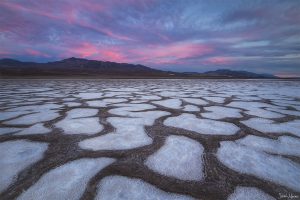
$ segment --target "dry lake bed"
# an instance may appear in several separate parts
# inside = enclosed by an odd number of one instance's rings
[[[300,82],[280,80],[0,80],[0,199],[36,200],[99,199],[109,200],[126,199],[131,200],[200,199],[215,200],[219,199],[242,200],[300,199]]]

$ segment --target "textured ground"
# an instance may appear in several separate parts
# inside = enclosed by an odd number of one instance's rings
[[[256,80],[87,80],[2,80],[0,88],[0,199],[128,199],[132,200],[147,199],[279,199],[299,199],[300,195],[300,81]]]

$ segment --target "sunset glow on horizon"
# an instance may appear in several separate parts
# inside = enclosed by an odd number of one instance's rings
[[[300,1],[261,0],[253,1],[232,0],[228,1],[176,0],[172,1],[152,0],[90,0],[86,1],[74,0],[51,1],[17,0],[2,0],[0,4],[1,17],[0,22],[0,58],[11,58],[24,61],[47,62],[73,57],[107,61],[141,64],[163,70],[200,72],[219,69],[243,70],[261,73],[270,73],[282,76],[300,76]]]

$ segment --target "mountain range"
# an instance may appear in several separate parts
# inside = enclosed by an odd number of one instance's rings
[[[277,78],[276,76],[269,74],[260,74],[244,71],[235,71],[224,69],[202,73],[194,72],[180,72],[164,71],[155,69],[141,65],[101,61],[78,58],[72,57],[64,60],[45,63],[28,62],[24,62],[12,59],[4,58],[6,59],[0,59],[0,77],[20,77],[18,76],[26,77],[53,76],[58,77],[56,76],[81,77],[118,78],[253,78]]]

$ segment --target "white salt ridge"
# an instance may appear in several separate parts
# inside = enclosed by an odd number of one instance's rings
[[[300,102],[299,101],[291,100],[272,100],[272,102],[277,103],[283,103],[289,105],[296,105],[300,106]]]
[[[60,116],[59,115],[59,114],[54,111],[50,110],[47,111],[39,112],[38,113],[30,114],[8,121],[7,121],[3,124],[14,125],[29,125],[41,122],[49,121],[54,119]]]
[[[47,149],[48,145],[45,143],[31,142],[24,140],[14,140],[16,141],[11,141],[0,143],[0,167],[1,171],[0,182],[0,192],[7,188],[10,184],[16,181],[17,174],[27,167],[43,158],[43,154]]]
[[[217,157],[223,164],[232,169],[241,173],[249,174],[287,187],[291,189],[300,192],[300,186],[299,182],[300,178],[300,165],[289,160],[278,156],[273,156],[269,154],[262,151],[256,150],[252,148],[232,142],[227,141],[225,142],[221,142],[221,146],[217,152]]]
[[[172,97],[187,96],[182,92],[177,92],[167,91],[163,91],[157,94],[161,95],[159,96],[168,97]]]
[[[277,200],[263,191],[253,187],[242,187],[238,186],[234,191],[228,198],[228,200]]]
[[[288,106],[294,107],[294,105],[292,105],[284,103],[279,103],[273,102],[271,103],[277,106],[283,107],[284,108]]]
[[[94,134],[98,133],[103,130],[103,126],[99,123],[99,121],[98,117],[92,117],[88,118],[80,118],[74,119],[66,118],[62,120],[55,124],[56,127],[63,129],[65,134]]]
[[[122,87],[122,89],[120,89],[124,92],[136,92],[139,90],[136,88],[126,88]],[[119,88],[115,90],[120,90]]]
[[[138,147],[148,145],[152,143],[152,139],[145,133],[144,127],[143,120],[138,118],[108,118],[108,122],[110,122],[115,128],[116,126],[116,131],[105,135],[92,138],[84,140],[79,143],[79,146],[84,149],[99,150],[114,150],[129,149]]]
[[[34,113],[23,116],[9,121],[5,122],[5,124],[14,125],[29,125],[41,122],[52,120],[60,116],[59,115],[55,110],[56,109],[58,109],[62,107],[62,105],[52,104],[44,104],[42,105],[21,106],[16,108],[10,109],[8,110],[11,111],[21,111],[19,112],[25,111],[29,111],[34,112]]]
[[[101,98],[102,97],[102,93],[95,93],[91,92],[93,93],[79,93],[78,95],[74,95],[74,96],[79,97],[83,99],[92,99]]]
[[[152,139],[145,133],[144,126],[148,125],[149,126],[153,125],[153,124],[156,119],[169,114],[168,112],[160,111],[134,112],[130,111],[139,111],[145,109],[154,108],[156,107],[146,104],[138,104],[134,105],[130,104],[121,104],[124,106],[129,106],[109,110],[109,112],[115,114],[125,116],[133,117],[135,118],[112,117],[106,120],[116,128],[116,132],[109,133],[105,135],[97,137],[84,140],[78,144],[82,148],[96,150],[102,150],[106,149],[110,150],[129,149],[147,145],[152,143]]]
[[[261,98],[256,96],[245,96],[247,95],[243,96],[237,95],[236,98],[237,100],[252,101],[257,101],[261,100]]]
[[[134,114],[133,110],[134,111],[141,111],[149,109],[153,109],[156,108],[156,107],[149,104],[115,104],[115,106],[121,106],[118,108],[111,109],[110,108],[109,113],[117,115],[128,116],[133,116]]]
[[[255,116],[259,117],[272,119],[276,118],[280,118],[284,117],[284,115],[274,112],[259,108],[255,108],[255,109],[250,110],[244,113],[246,113],[246,114]]]
[[[17,117],[24,114],[28,114],[31,112],[29,111],[17,111],[15,112],[0,112],[0,120],[6,120]]]
[[[195,98],[182,98],[183,100],[189,103],[195,104],[198,105],[206,105],[209,103],[205,101],[204,100]]]
[[[170,113],[163,111],[147,111],[141,112],[144,110],[157,108],[153,106],[148,104],[119,104],[116,106],[124,106],[117,108],[111,109],[107,112],[117,115],[119,115],[128,117],[132,117],[143,118],[144,123],[153,125],[155,119],[159,118],[166,115],[170,114]]]
[[[115,161],[115,159],[109,158],[104,158],[90,159],[84,158],[70,162],[51,170],[45,174],[32,186],[27,190],[22,193],[17,199],[20,200],[29,200],[36,199],[34,200],[57,199],[70,199],[74,200],[79,199],[83,194],[89,180],[97,173],[102,169],[109,165]]]
[[[143,100],[133,100],[129,102],[131,103],[138,104],[147,102]]]
[[[123,107],[126,109],[124,110],[135,111],[140,111],[148,109],[152,109],[156,108],[155,106],[148,104],[144,103],[140,104],[122,103],[117,103],[119,104],[115,104],[113,105],[121,108]]]
[[[293,105],[292,107],[297,110],[300,111],[300,106],[295,106]]]
[[[94,116],[98,113],[98,110],[97,109],[85,108],[75,108],[77,109],[73,109],[67,112],[67,118],[80,118]]]
[[[278,94],[259,94],[259,97],[266,99],[275,100],[275,101],[287,99],[291,99],[290,98],[284,95]]]
[[[126,92],[114,92],[110,91],[112,92],[107,92],[102,96],[105,97],[114,97],[118,95],[125,95],[128,93]]]
[[[52,98],[62,98],[66,95],[62,94],[59,94],[50,92],[46,93],[41,93],[46,96],[50,96]]]
[[[235,125],[230,123],[217,121],[208,119],[200,119],[195,116],[196,115],[190,114],[182,114],[176,117],[170,117],[168,118],[164,121],[164,125],[169,126],[175,127],[197,132],[201,134],[216,135],[232,135],[236,133],[239,129],[240,128]]]
[[[0,128],[0,135],[4,135],[5,134],[17,132],[22,130],[22,128],[16,128],[8,127],[6,128]]]
[[[107,103],[102,101],[103,100],[96,100],[92,101],[88,101],[86,102],[89,106],[96,107],[106,107],[107,105]]]
[[[86,89],[86,92],[92,92],[99,91],[95,88],[90,88]]]
[[[44,92],[42,93],[49,92],[53,92],[52,89],[53,88],[33,88],[29,86],[28,88],[18,88],[17,90],[21,92]]]
[[[203,108],[207,111],[211,111],[210,112],[202,113],[201,114],[203,117],[213,119],[221,119],[229,117],[230,118],[241,118],[242,116],[239,109],[230,108],[219,106],[209,106],[211,107],[207,107]]]
[[[107,98],[109,99],[97,100],[91,101],[87,101],[87,103],[89,106],[98,107],[107,107],[107,105],[112,104],[119,103],[127,101],[127,99],[121,98]]]
[[[183,110],[189,112],[199,112],[200,110],[197,106],[191,105],[185,105]]]
[[[181,104],[182,104],[181,100],[177,99],[169,99],[165,100],[157,101],[152,101],[152,103],[163,106],[164,107],[175,109],[181,109]]]
[[[50,132],[51,130],[43,126],[43,124],[39,123],[37,124],[36,124],[28,128],[26,128],[20,132],[19,132],[14,135],[21,135],[36,134],[45,134]]]
[[[146,125],[153,125],[154,121],[159,118],[163,116],[169,115],[170,113],[163,111],[148,111],[144,112],[132,112],[129,114],[127,115],[130,117],[137,117],[143,119],[143,123]]]
[[[203,169],[202,156],[204,149],[202,145],[195,141],[186,137],[182,136],[169,136],[166,140],[165,144],[156,152],[148,157],[145,163],[149,168],[159,173],[164,175],[174,177],[183,180],[199,181],[203,179]]]
[[[154,120],[162,116],[169,114],[170,113],[159,111],[150,111],[146,112],[135,113],[141,118],[133,118],[111,117],[106,120],[113,125],[116,129],[116,131],[102,136],[97,137],[84,140],[79,143],[79,146],[84,149],[101,150],[113,150],[130,149],[139,147],[151,144],[152,140],[146,133],[144,129],[145,124],[146,125],[150,126],[154,124]]]
[[[228,104],[227,105],[227,106],[239,108],[247,110],[251,110],[259,108],[266,108],[264,107],[270,108],[277,107],[270,104],[258,102],[250,102],[238,101],[234,101]]]
[[[145,95],[138,98],[141,100],[160,100],[161,98],[161,97],[154,95]]]
[[[256,150],[264,151],[268,153],[271,153],[285,155],[289,155],[300,156],[300,140],[296,138],[287,136],[282,136],[278,138],[278,140],[269,139],[251,135],[250,135],[236,141],[238,143],[252,148]]]
[[[114,96],[117,98],[126,98],[127,99],[132,97],[133,96],[126,94],[128,95],[120,95]]]
[[[32,111],[36,112],[40,111],[41,112],[45,111],[58,109],[64,106],[60,105],[49,103],[50,104],[36,105],[22,106],[15,108],[10,109],[7,111]]]
[[[16,106],[20,106],[18,107],[23,106],[30,106],[35,104],[35,102],[31,102],[19,101],[21,102],[13,103],[11,102],[7,105],[11,106],[6,108],[10,110],[6,110],[9,111],[13,111],[10,109],[15,109]],[[25,96],[24,98],[26,98]]]
[[[251,119],[243,121],[240,122],[242,123],[249,127],[261,132],[268,133],[290,133],[296,135],[300,137],[300,120],[295,120],[288,122],[279,123],[275,123],[274,121],[268,119],[256,118],[251,118]]]
[[[71,110],[67,112],[67,117],[64,119],[58,122],[55,126],[64,130],[64,133],[69,134],[95,134],[103,130],[103,126],[99,123],[99,121],[98,117],[92,117],[90,116],[94,116],[98,113],[98,109],[82,108],[77,108]]]
[[[38,98],[39,97],[35,98],[30,98],[26,99],[26,101],[33,102],[38,102],[52,99],[50,98],[40,98],[42,97]]]
[[[284,115],[274,112],[263,109],[264,108],[279,108],[276,106],[264,103],[258,102],[248,102],[238,101],[234,101],[227,105],[227,106],[239,108],[247,110],[247,114],[259,117],[266,118],[271,118],[269,119],[275,118],[279,118],[284,117]]]
[[[130,178],[122,176],[109,176],[102,179],[98,186],[97,194],[95,200],[101,200],[105,199],[114,200],[142,200],[140,199],[147,200],[190,200],[195,199],[189,196],[178,194],[165,192],[154,186],[140,179]]]
[[[74,107],[81,106],[81,103],[73,102],[65,102],[64,104],[68,106],[69,107]]]
[[[226,98],[220,97],[214,97],[210,96],[212,97],[203,97],[204,99],[215,102],[216,103],[224,103],[225,99]]]
[[[72,101],[76,100],[76,98],[64,98],[63,101]]]
[[[279,109],[271,108],[267,108],[267,110],[276,112],[284,114],[296,116],[300,116],[300,112],[299,111],[291,110]]]
[[[128,99],[120,98],[106,98],[108,99],[103,99],[103,102],[108,103],[117,103],[126,102],[127,100]]]

